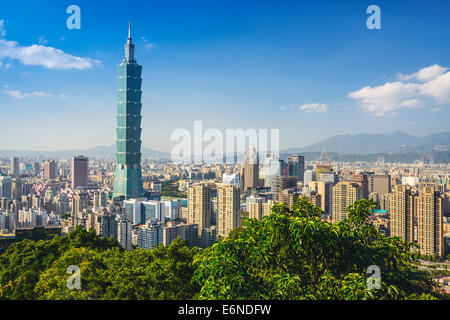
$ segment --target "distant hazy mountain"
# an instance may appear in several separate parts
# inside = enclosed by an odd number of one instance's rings
[[[342,154],[361,154],[386,153],[426,153],[440,151],[450,151],[450,132],[437,133],[422,137],[413,136],[400,131],[395,131],[391,133],[381,134],[337,135],[306,147],[300,148],[292,148],[282,151],[283,153],[312,152],[320,152],[325,149],[328,152],[334,152]]]
[[[100,146],[89,149],[76,149],[68,150],[46,151],[13,150],[0,150],[0,157],[9,157],[13,156],[24,157],[33,157],[54,158],[66,158],[78,155],[82,155],[90,157],[99,158],[103,158],[107,157],[114,158],[116,149],[114,145],[109,146]],[[170,154],[165,152],[155,151],[151,149],[146,148],[142,148],[141,152],[144,159],[168,159],[170,156]]]

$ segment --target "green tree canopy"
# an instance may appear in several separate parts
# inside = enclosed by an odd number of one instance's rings
[[[432,298],[432,283],[425,274],[412,269],[410,263],[414,255],[410,251],[412,244],[406,244],[399,238],[384,237],[369,221],[369,217],[375,206],[374,202],[367,200],[358,201],[347,208],[348,219],[332,224],[319,219],[322,211],[311,204],[305,198],[301,198],[291,211],[285,204],[277,204],[273,207],[271,215],[264,217],[261,222],[254,219],[245,219],[240,228],[229,237],[200,253],[195,259],[196,271],[193,280],[202,285],[198,298],[205,299],[383,299]],[[381,271],[380,289],[370,289],[367,283],[369,277],[366,273],[367,268],[372,265],[378,266]]]

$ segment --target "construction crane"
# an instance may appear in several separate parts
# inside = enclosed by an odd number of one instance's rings
[[[284,169],[282,169],[282,175],[285,176],[286,176],[289,171],[289,169],[292,163],[292,162],[293,161],[289,162],[287,167]]]
[[[327,160],[328,160],[329,164],[328,164],[331,168],[331,162],[332,162],[328,155],[327,154],[324,148],[321,155],[321,157],[320,155],[318,162],[319,160],[319,164],[321,159],[322,159],[323,155],[325,155]]]
[[[321,172],[327,172],[331,170],[331,161],[324,148],[321,155],[319,158],[318,162],[316,166],[316,179],[319,180]],[[328,161],[328,164],[323,164],[322,165],[321,160],[324,154],[325,155]]]

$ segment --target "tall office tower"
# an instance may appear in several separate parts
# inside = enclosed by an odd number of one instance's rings
[[[18,176],[19,174],[19,158],[15,157],[11,157],[10,159],[10,163],[9,174],[12,176]]]
[[[0,176],[0,197],[5,197],[6,199],[11,200],[13,196],[12,189],[12,181],[10,177],[6,176]]]
[[[13,199],[17,199],[21,198],[23,192],[22,191],[22,181],[18,178],[13,178],[12,181],[11,188]]]
[[[304,186],[307,187],[309,186],[310,181],[316,181],[316,172],[313,170],[306,170],[304,174]]]
[[[188,187],[188,217],[187,222],[191,224],[198,224],[198,233],[200,237],[202,234],[202,230],[210,226],[211,209],[210,188],[207,184],[198,183]]]
[[[72,158],[72,188],[83,187],[89,186],[88,185],[89,162],[89,157],[87,157],[81,156],[77,156]]]
[[[288,157],[289,169],[289,175],[292,176],[296,177],[300,181],[304,181],[304,175],[305,163],[304,156],[296,155],[292,155]]]
[[[143,187],[141,165],[141,110],[142,106],[141,101],[141,97],[142,93],[141,88],[141,77],[142,67],[136,63],[134,56],[135,47],[131,40],[130,27],[127,42],[125,45],[125,57],[121,63],[117,67],[118,72],[117,107],[117,138],[116,142],[117,148],[117,164],[115,173],[114,184],[113,198],[120,197],[127,199],[140,197],[143,193]]]
[[[405,242],[410,242],[414,241],[414,196],[411,191],[409,187],[405,185],[396,185],[392,193],[389,198],[390,198],[390,237],[398,237],[402,238]]]
[[[54,160],[49,160],[51,161],[45,161],[44,166],[44,178],[48,180],[57,178],[56,177],[56,164]]]
[[[386,194],[391,192],[391,179],[390,175],[384,174],[369,174],[368,177],[368,191],[369,193]]]
[[[332,213],[333,209],[333,186],[334,184],[330,182],[318,181],[310,181],[309,184],[309,190],[311,191],[315,191],[320,197],[320,207],[324,212],[328,214]]]
[[[434,185],[424,186],[420,193],[415,199],[415,205],[418,224],[417,228],[418,234],[418,244],[420,253],[429,255],[433,255],[435,254],[441,257],[445,254],[444,250],[443,233],[443,219],[442,204],[443,200],[440,196],[439,192],[435,190]]]
[[[369,199],[369,187],[368,176],[366,173],[362,172],[361,173],[353,174],[350,178],[350,182],[358,184],[362,189],[362,198],[365,199]]]
[[[131,250],[132,248],[132,241],[131,222],[129,221],[124,217],[120,217],[117,221],[117,240],[122,247],[127,250]]]
[[[250,145],[247,153],[245,157],[244,164],[242,169],[241,182],[243,189],[243,193],[246,193],[249,188],[255,188],[259,186],[259,156],[254,146]]]
[[[359,200],[363,199],[363,190],[361,186],[357,183],[345,182],[338,182],[336,185],[332,187],[332,221],[334,222],[341,221],[347,218],[346,207],[350,205]]]
[[[240,192],[239,187],[227,184],[225,184],[217,187],[217,234],[223,237],[227,237],[231,230],[238,227],[240,223]]]

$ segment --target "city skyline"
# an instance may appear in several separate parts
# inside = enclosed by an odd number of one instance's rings
[[[111,8],[105,15],[103,5],[80,1],[81,15],[81,30],[68,30],[65,24],[67,17],[65,5],[28,3],[18,15],[15,3],[5,4],[0,19],[0,80],[4,131],[14,130],[20,120],[20,132],[0,142],[0,149],[41,150],[83,149],[114,144],[115,66],[120,57],[121,48],[128,20],[132,20],[137,45],[143,47],[137,58],[144,65],[142,141],[144,147],[168,152],[175,143],[170,142],[170,133],[177,128],[192,130],[194,120],[202,120],[207,128],[280,128],[280,149],[305,146],[338,134],[379,133],[400,130],[420,136],[447,130],[448,107],[450,100],[449,43],[444,41],[449,36],[448,19],[443,18],[448,4],[443,1],[405,7],[401,1],[394,4],[381,0],[382,27],[379,31],[366,29],[367,5],[354,2],[339,4],[328,2],[313,5],[288,0],[277,5],[264,0],[256,5],[233,2],[211,4],[204,1],[190,3],[174,2],[163,4],[154,2],[137,4],[142,10]],[[39,8],[46,23],[41,23],[31,15]],[[322,130],[312,130],[319,123]]]

